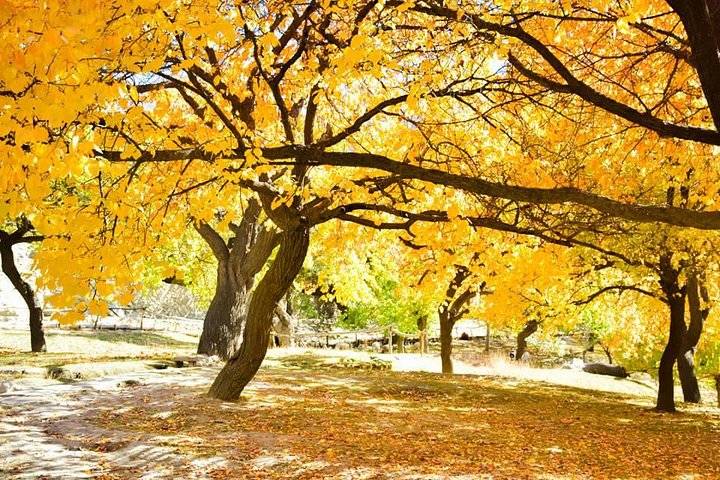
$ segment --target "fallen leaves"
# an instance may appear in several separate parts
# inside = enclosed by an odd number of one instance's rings
[[[680,416],[660,416],[648,411],[645,406],[629,405],[630,399],[529,382],[510,387],[499,378],[447,377],[430,374],[345,370],[316,366],[300,371],[280,367],[264,368],[238,404],[222,404],[201,396],[203,390],[173,391],[172,413],[168,413],[167,386],[147,387],[142,397],[124,399],[114,406],[122,412],[96,419],[106,427],[130,429],[147,436],[160,435],[164,443],[190,458],[215,457],[226,459],[228,465],[203,472],[208,478],[292,478],[296,479],[351,478],[471,478],[515,479],[656,478],[659,470],[666,476],[690,475],[702,478],[720,476],[720,441],[717,434],[718,412],[691,413]],[[570,395],[574,398],[571,407],[561,401]]]

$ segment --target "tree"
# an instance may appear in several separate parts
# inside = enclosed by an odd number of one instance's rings
[[[3,97],[13,113],[2,129],[4,151],[20,155],[27,167],[45,160],[53,174],[42,185],[60,180],[74,199],[57,213],[81,213],[86,240],[73,231],[57,236],[54,265],[60,265],[61,239],[85,261],[78,261],[78,272],[63,282],[65,302],[75,302],[80,284],[99,278],[104,291],[132,282],[130,273],[162,238],[177,234],[189,215],[208,223],[220,207],[232,212],[239,189],[252,190],[281,235],[276,260],[266,273],[285,285],[303,253],[287,244],[292,238],[302,247],[308,228],[333,218],[385,224],[396,218],[391,210],[433,218],[438,210],[454,218],[457,212],[438,204],[458,193],[477,199],[495,198],[505,221],[516,205],[553,205],[571,215],[590,209],[637,222],[659,222],[709,229],[720,228],[720,214],[703,210],[713,198],[716,175],[703,176],[714,168],[703,165],[720,136],[705,124],[702,115],[715,109],[710,98],[713,64],[692,32],[691,48],[703,65],[683,61],[684,38],[672,30],[673,15],[655,15],[640,23],[629,11],[613,12],[575,6],[546,13],[542,1],[509,12],[503,4],[477,4],[462,13],[439,1],[350,3],[275,1],[208,8],[194,4],[131,2],[91,11],[78,1],[55,18],[53,9],[25,9],[8,19],[6,64],[28,67],[3,76]],[[563,116],[571,117],[576,126],[592,121],[595,126],[581,138],[603,139],[629,130],[621,152],[600,148],[585,161],[576,157],[545,176],[548,164],[531,136],[517,137],[538,126],[550,132]],[[666,205],[661,199],[667,185],[659,180],[649,193],[633,197],[625,187],[644,170],[655,179],[664,172],[625,155],[638,137],[650,162],[663,157],[663,167],[675,164],[671,177],[681,178],[693,169],[692,179],[700,181],[687,208]],[[226,399],[237,395],[262,360],[261,347],[243,346],[222,377],[234,387],[212,389]],[[284,294],[261,279],[249,305],[245,339],[262,340],[269,325],[268,302]],[[667,96],[627,65],[638,54],[653,72],[668,72]],[[715,36],[682,5],[676,12],[682,22]],[[82,19],[82,33],[61,35],[76,15]],[[494,215],[473,215],[479,225],[498,221]],[[14,178],[37,179],[22,169],[9,169]],[[642,36],[643,42],[628,42],[624,27]],[[687,81],[698,73],[704,94]],[[102,311],[101,299],[92,298],[85,306]],[[599,55],[600,60],[588,68],[585,55]],[[364,218],[351,218],[353,211],[369,212]],[[608,165],[593,161],[610,153]],[[557,131],[551,145],[564,145]],[[622,34],[611,37],[607,29],[619,28]],[[38,231],[46,234],[50,226],[37,224]],[[605,69],[627,75],[601,75]],[[567,49],[553,46],[569,39]],[[676,101],[680,93],[692,101]]]
[[[44,237],[34,234],[32,225],[26,218],[22,217],[15,222],[14,230],[9,232],[4,229],[0,229],[0,259],[2,263],[2,270],[22,297],[28,309],[31,347],[31,352],[46,352],[46,345],[42,322],[43,318],[42,307],[39,303],[35,290],[29,282],[24,279],[16,267],[14,253],[12,247],[22,243],[41,242]]]
[[[234,234],[227,242],[206,222],[196,222],[194,227],[210,247],[218,263],[216,290],[204,320],[203,328],[198,347],[198,353],[212,355],[217,355],[226,360],[239,348],[237,341],[242,338],[242,330],[246,320],[248,299],[254,285],[255,278],[267,261],[278,240],[278,234],[260,220],[261,207],[258,201],[251,197],[239,224],[229,224]]]
[[[686,290],[687,302],[690,316],[690,320],[678,357],[678,372],[683,387],[684,401],[695,403],[700,403],[700,391],[695,373],[694,356],[700,339],[704,324],[710,312],[710,297],[704,281],[704,275],[700,276],[695,272],[691,271],[687,276]]]

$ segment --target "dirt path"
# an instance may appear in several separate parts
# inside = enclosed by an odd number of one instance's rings
[[[172,404],[172,398],[155,398],[152,392],[163,392],[163,397],[167,396],[168,388],[180,389],[209,383],[217,373],[216,368],[198,368],[153,372],[127,374],[62,385],[55,385],[8,393],[0,395],[0,477],[11,479],[77,479],[96,478],[103,479],[138,478],[148,479],[195,478],[208,478],[202,474],[222,464],[222,459],[212,459],[193,463],[192,459],[174,453],[174,449],[164,447],[160,437],[99,428],[86,420],[110,409],[117,400],[136,396],[134,403],[141,407],[145,404],[161,402]]]

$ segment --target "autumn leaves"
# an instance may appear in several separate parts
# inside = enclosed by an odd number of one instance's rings
[[[276,0],[240,3],[137,0],[118,5],[73,1],[39,7],[21,2],[3,16],[4,63],[13,67],[0,74],[0,152],[2,163],[0,217],[14,219],[25,215],[47,240],[38,260],[57,305],[75,308],[73,316],[106,311],[106,301],[127,301],[137,289],[138,270],[171,268],[157,251],[182,235],[192,218],[228,233],[254,198],[288,238],[336,218],[368,227],[399,231],[411,262],[416,250],[432,251],[442,278],[449,281],[464,260],[498,266],[491,274],[511,271],[506,258],[532,258],[536,248],[547,244],[593,246],[596,253],[619,250],[617,238],[633,228],[610,217],[651,225],[638,237],[621,237],[633,248],[658,236],[653,221],[712,230],[720,228],[720,214],[713,207],[720,177],[714,160],[720,137],[714,124],[713,70],[718,59],[703,53],[718,46],[714,33],[687,5],[675,11],[662,2],[625,2],[615,6],[537,1],[518,5],[447,2],[307,1]],[[567,254],[548,249],[538,264],[554,270]],[[687,189],[683,205],[665,202],[670,188]],[[691,245],[704,250],[715,240],[712,231]],[[523,277],[545,285],[538,268]],[[339,250],[352,237],[336,235]],[[516,247],[527,233],[538,239]],[[715,46],[699,40],[704,32]],[[507,295],[520,304],[524,295]],[[438,281],[434,293],[448,289]],[[675,252],[680,263],[688,252]]]

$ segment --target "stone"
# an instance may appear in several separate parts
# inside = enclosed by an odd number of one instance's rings
[[[4,382],[0,382],[0,394],[12,392],[17,390],[16,386],[13,382],[9,381],[2,381]]]

